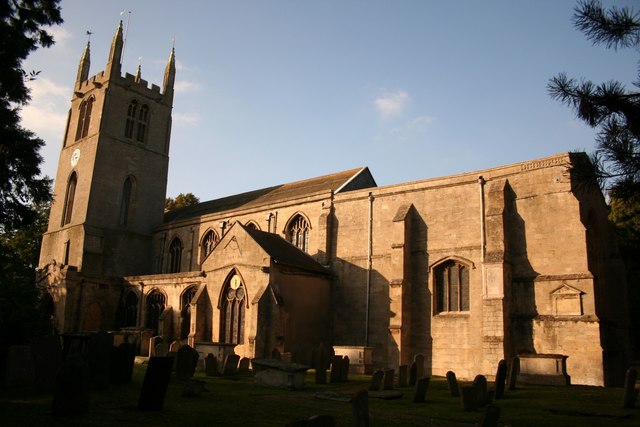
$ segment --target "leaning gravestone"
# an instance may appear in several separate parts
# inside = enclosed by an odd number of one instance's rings
[[[314,369],[315,367],[315,384],[326,384],[327,380],[326,367],[328,363],[328,354],[326,348],[322,342],[321,343],[316,351]]]
[[[235,376],[238,371],[238,366],[240,358],[237,354],[228,354],[225,359],[223,365],[222,372],[222,376]]]
[[[90,371],[88,366],[80,355],[70,355],[64,362],[56,378],[52,403],[52,411],[54,417],[60,417],[71,416],[87,412],[89,408],[90,390]]]
[[[427,392],[430,380],[430,377],[423,377],[418,380],[416,384],[415,389],[413,401],[415,403],[420,403],[425,402]]]
[[[196,367],[199,356],[198,352],[194,349],[188,345],[184,345],[179,349],[177,353],[176,370],[176,375],[178,379],[183,380],[193,377]]]
[[[110,379],[109,373],[111,360],[111,354],[113,347],[113,335],[103,331],[91,334],[88,343],[88,361],[91,373],[92,385],[93,389],[104,389],[108,387]]]
[[[626,372],[625,377],[624,387],[623,404],[623,408],[634,408],[638,392],[635,388],[636,383],[638,374],[636,370],[630,367]]]
[[[349,371],[350,367],[350,360],[348,356],[344,356],[342,359],[340,366],[340,382],[348,382]]]
[[[34,365],[30,346],[26,345],[12,345],[9,349],[6,366],[5,377],[5,386],[21,386],[34,385],[35,377]]]
[[[370,391],[376,391],[380,390],[384,375],[384,371],[382,370],[376,370],[373,374],[371,380],[371,382],[369,388]]]
[[[507,372],[507,365],[505,360],[500,360],[498,364],[495,381],[495,398],[500,399],[504,396],[505,384]]]
[[[334,355],[332,358],[330,370],[330,383],[333,384],[340,382],[341,378],[341,369],[343,360],[342,356]]]
[[[415,361],[410,365],[409,374],[409,381],[408,385],[411,387],[415,385],[417,380],[417,366],[415,362]]]
[[[489,402],[487,382],[486,377],[482,375],[477,375],[474,379],[472,385],[476,390],[477,403],[477,407],[482,407],[486,406]]]
[[[156,356],[155,351],[157,345],[163,342],[163,338],[160,336],[154,336],[150,338],[149,343],[149,357],[151,357]]]
[[[424,377],[424,362],[425,358],[423,354],[419,353],[414,356],[414,361],[416,364],[416,371],[417,379]]]
[[[508,390],[515,390],[517,383],[517,377],[519,373],[520,369],[520,359],[516,356],[511,359],[511,363],[509,367],[507,383],[508,383]]]
[[[357,427],[369,427],[368,393],[366,390],[360,390],[353,396],[352,401],[352,412],[354,419],[354,425]]]
[[[177,353],[177,352],[181,346],[180,342],[178,341],[174,341],[170,344],[169,351],[172,352]]]
[[[204,358],[205,372],[206,376],[217,376],[219,373],[217,365],[217,360],[215,356],[211,353],[210,353]]]
[[[388,369],[384,371],[384,376],[383,389],[386,390],[391,390],[393,389],[395,374],[395,370],[393,369]]]
[[[238,366],[238,372],[241,373],[248,373],[250,369],[250,359],[246,357],[244,357],[240,359]]]
[[[457,379],[455,373],[451,371],[446,372],[446,377],[449,390],[452,397],[458,397],[460,394]]]
[[[165,396],[170,379],[173,362],[173,358],[169,357],[151,357],[149,359],[139,399],[138,409],[143,410],[161,410],[163,407]]]
[[[116,347],[113,348],[111,354],[111,361],[109,373],[111,384],[129,384],[132,380],[133,371],[135,360],[135,354],[136,352],[134,344],[125,342]]]
[[[500,407],[493,405],[488,405],[485,410],[478,425],[480,427],[497,427],[500,416],[501,411]]]
[[[402,388],[407,387],[407,365],[401,365],[399,366],[398,379],[398,387]]]
[[[35,384],[37,392],[52,392],[55,384],[56,375],[62,364],[62,350],[59,337],[55,335],[35,339],[31,344],[31,352],[33,360],[35,373]]]

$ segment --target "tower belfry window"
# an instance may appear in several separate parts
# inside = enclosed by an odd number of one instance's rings
[[[134,186],[135,180],[130,176],[126,178],[123,187],[122,198],[121,203],[120,224],[124,226],[128,225],[132,209],[134,193]]]
[[[75,140],[78,140],[87,136],[89,128],[93,103],[95,98],[91,97],[91,98],[85,100],[81,103],[79,111],[78,123],[77,128]]]
[[[143,105],[140,110],[139,115],[139,119],[137,125],[137,135],[136,140],[139,142],[144,142],[145,138],[148,119],[149,109],[147,105]]]
[[[73,209],[75,194],[77,183],[77,177],[76,172],[73,172],[70,177],[68,182],[65,196],[65,200],[63,208],[63,212],[61,224],[63,226],[70,223],[71,221]]]
[[[129,104],[127,114],[127,118],[125,124],[125,137],[131,139],[133,138],[133,133],[135,125],[138,103],[134,100]]]
[[[125,138],[134,140],[138,142],[144,142],[147,134],[147,130],[149,119],[149,106],[145,104],[140,106],[136,100],[130,102],[127,111],[127,117],[125,123]]]

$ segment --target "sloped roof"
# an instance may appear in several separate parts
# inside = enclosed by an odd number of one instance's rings
[[[252,238],[272,259],[275,263],[298,268],[327,275],[331,275],[330,270],[321,265],[310,256],[277,234],[270,233],[246,227],[239,223],[235,224],[241,226]]]
[[[249,208],[278,202],[298,197],[302,197],[325,191],[343,192],[377,186],[367,167],[363,167],[309,179],[262,189],[200,203],[196,205],[170,211],[164,214],[165,223],[177,220],[186,219],[203,215],[241,208]]]

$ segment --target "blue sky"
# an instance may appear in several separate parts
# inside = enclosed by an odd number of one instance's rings
[[[631,88],[640,58],[638,50],[610,50],[592,44],[570,24],[575,0],[506,1],[356,0],[195,0],[187,1],[151,0],[123,1],[65,0],[61,2],[64,24],[53,29],[57,45],[31,54],[24,69],[42,71],[32,86],[32,103],[23,109],[23,125],[45,140],[43,173],[54,178],[77,67],[87,38],[86,31],[91,30],[91,76],[105,68],[111,40],[121,16],[128,25],[123,70],[133,74],[140,62],[144,79],[161,86],[164,67],[174,40],[178,67],[171,142],[168,196],[190,191],[205,200],[368,165],[380,186],[478,170],[574,150],[592,151],[594,131],[575,119],[573,111],[550,98],[545,90],[549,79],[561,72],[599,82],[615,79]],[[640,12],[640,1],[610,0],[603,5],[631,6]]]

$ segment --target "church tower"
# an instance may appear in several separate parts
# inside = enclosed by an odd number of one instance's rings
[[[106,69],[90,78],[90,46],[88,42],[80,61],[56,176],[48,229],[43,238],[39,267],[43,268],[50,264],[68,266],[83,275],[110,277],[150,273],[152,266],[152,229],[162,223],[167,180],[173,96],[176,67],[173,48],[167,64],[162,88],[142,80],[140,67],[135,75],[121,75],[121,62],[124,43],[121,21],[113,38]]]

